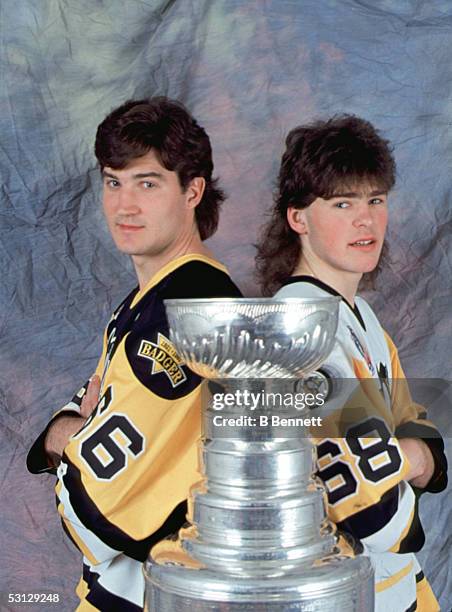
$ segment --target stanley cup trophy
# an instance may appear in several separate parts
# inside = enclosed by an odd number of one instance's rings
[[[306,428],[284,428],[273,426],[265,401],[266,394],[293,384],[293,379],[303,380],[320,366],[333,347],[337,325],[339,298],[321,299],[261,299],[167,300],[166,305],[172,340],[188,366],[204,378],[213,379],[210,384],[237,401],[227,401],[219,410],[213,401],[204,402],[203,423],[204,434],[201,446],[201,469],[204,480],[192,487],[189,504],[189,526],[182,529],[177,540],[165,540],[153,548],[144,569],[146,581],[146,609],[150,612],[277,612],[372,612],[374,608],[373,570],[367,557],[345,557],[338,553],[333,527],[326,518],[323,487],[313,477],[313,447]],[[251,411],[240,401],[247,393],[263,400]]]

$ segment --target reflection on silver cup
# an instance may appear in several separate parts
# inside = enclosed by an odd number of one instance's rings
[[[252,397],[265,419],[264,397],[292,391],[293,378],[304,378],[309,389],[308,374],[319,367],[332,349],[337,325],[339,298],[276,300],[275,299],[169,300],[165,303],[173,341],[189,368],[206,378],[219,379],[220,389],[232,399],[220,407],[212,401],[205,403],[203,414],[204,437],[201,447],[201,466],[204,479],[192,488],[189,506],[190,525],[180,531],[178,540],[166,540],[154,547],[146,564],[146,609],[154,612],[205,611],[294,612],[373,611],[373,571],[366,557],[348,558],[337,553],[335,531],[326,518],[323,487],[312,477],[313,454],[306,428],[301,425],[299,435],[281,438],[276,428],[256,426],[257,413],[247,412],[238,398]]]

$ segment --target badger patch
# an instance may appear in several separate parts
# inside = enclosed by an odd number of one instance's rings
[[[186,381],[187,378],[182,368],[183,361],[178,354],[173,344],[162,334],[158,332],[157,339],[157,343],[142,339],[137,355],[143,358],[148,359],[152,362],[151,375],[163,372],[168,378],[174,388]]]

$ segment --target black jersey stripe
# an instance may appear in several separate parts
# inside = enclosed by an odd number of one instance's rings
[[[404,611],[407,612],[415,612],[413,611],[417,610],[417,602],[416,600]]]
[[[113,549],[124,552],[127,556],[139,561],[144,561],[149,553],[150,548],[155,544],[166,537],[177,532],[186,521],[187,505],[186,501],[181,502],[170,514],[160,528],[142,540],[136,540],[108,520],[101,512],[86,492],[83,486],[79,470],[63,454],[63,460],[67,465],[67,471],[63,478],[63,482],[69,494],[70,501],[73,509],[84,526],[93,532],[103,542]]]
[[[86,601],[97,608],[102,611],[115,612],[142,612],[143,608],[134,604],[125,598],[118,596],[110,592],[101,585],[98,580],[100,576],[98,573],[91,571],[89,567],[84,564],[83,567],[83,580],[87,583],[89,591],[86,597]]]
[[[385,493],[377,503],[356,513],[337,523],[338,529],[351,533],[355,537],[362,539],[373,535],[385,526],[397,512],[399,499],[399,487],[396,485]]]
[[[417,583],[421,582],[425,577],[424,573],[421,569],[421,571],[415,575],[416,583]]]
[[[425,542],[425,534],[420,519],[418,511],[418,495],[415,499],[414,513],[411,525],[407,534],[400,542],[397,552],[401,554],[412,552],[417,552],[421,550]]]
[[[416,438],[424,440],[431,439],[442,440],[441,435],[437,429],[433,426],[430,426],[424,423],[420,423],[416,421],[409,421],[411,422],[404,423],[395,428],[395,436],[398,438]]]

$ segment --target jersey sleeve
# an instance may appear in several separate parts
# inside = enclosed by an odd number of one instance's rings
[[[404,480],[409,468],[409,463],[394,435],[393,424],[387,414],[387,407],[376,380],[371,377],[357,381],[343,408],[329,415],[322,426],[322,438],[316,438],[318,475],[326,486],[328,516],[340,530],[350,534],[361,542],[365,549],[371,552],[412,552],[422,547],[424,536],[416,511],[416,498],[411,487]]]
[[[447,485],[447,461],[444,450],[444,443],[439,432],[432,422],[427,417],[427,412],[425,408],[413,401],[407,381],[398,356],[398,352],[391,338],[385,334],[391,358],[392,376],[392,386],[391,393],[392,407],[396,425],[395,435],[398,439],[407,438],[415,438],[423,440],[430,449],[435,463],[434,472],[428,484],[419,492],[428,492],[435,493],[444,490]]]
[[[48,431],[52,424],[62,416],[76,417],[80,416],[80,408],[82,400],[88,388],[89,379],[77,392],[70,401],[53,414],[50,420],[43,431],[39,435],[28,452],[26,462],[28,470],[32,473],[47,473],[56,474],[56,468],[49,465],[44,444]],[[94,374],[101,375],[105,358],[106,346],[106,334],[104,333],[102,354],[95,371]]]
[[[321,430],[329,436],[317,440],[318,473],[326,485],[329,517],[337,524],[338,528],[357,537],[369,552],[384,552],[389,551],[399,553],[416,552],[422,548],[425,538],[418,514],[418,492],[404,480],[410,467],[397,439],[405,437],[419,437],[429,445],[435,460],[435,473],[425,489],[431,491],[442,490],[445,485],[447,465],[443,443],[439,434],[431,422],[426,419],[425,410],[413,401],[395,348],[391,340],[387,338],[392,368],[390,411],[376,379],[369,377],[359,363],[355,363],[356,386],[348,398],[342,410],[330,416],[330,424]]]
[[[200,398],[199,381],[189,370],[177,363],[178,354],[171,350],[171,364],[175,363],[184,380],[179,387],[177,398],[164,397],[162,390],[170,391],[164,381],[142,383],[135,371],[136,360],[125,350],[116,356],[124,372],[124,381],[108,379],[95,415],[79,433],[74,436],[66,448],[58,473],[59,479],[57,491],[60,513],[67,531],[91,564],[101,563],[117,555],[119,550],[135,560],[143,561],[153,543],[178,529],[185,520],[186,506],[185,502],[190,486],[200,478],[197,468],[197,441],[200,436]],[[145,341],[166,348],[161,350],[170,351],[169,340],[160,333],[146,335]],[[166,376],[162,371],[152,372],[152,363],[147,364],[148,378]],[[177,376],[172,373],[173,380],[177,385]]]

